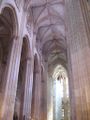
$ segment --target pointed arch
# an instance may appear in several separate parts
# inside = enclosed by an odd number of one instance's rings
[[[9,24],[9,22],[12,22],[12,29],[13,30],[12,33],[14,37],[17,37],[19,32],[19,24],[18,24],[19,22],[18,21],[17,13],[14,7],[11,5],[10,4],[6,4],[5,6],[2,7],[2,9],[1,9],[0,17],[2,17],[2,18],[5,17],[6,18],[7,17],[10,17],[9,19],[6,19]],[[4,16],[6,14],[10,16]],[[10,19],[10,18],[12,18]],[[10,21],[9,21],[10,20]]]

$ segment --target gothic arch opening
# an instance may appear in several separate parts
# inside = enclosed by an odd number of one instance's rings
[[[60,64],[58,64],[54,69],[51,74],[49,78],[50,83],[48,84],[52,87],[49,87],[50,94],[48,95],[50,96],[51,93],[51,97],[49,97],[50,99],[51,103],[49,105],[49,113],[47,117],[49,117],[46,119],[50,120],[48,119],[57,120],[70,120],[70,106],[69,91],[68,78],[68,74],[66,68],[65,68]]]
[[[12,8],[6,7],[2,9],[0,16],[0,110],[1,112],[2,103],[4,96],[4,92],[7,81],[6,78],[8,71],[10,61],[10,57],[12,49],[12,46],[14,38],[16,35],[16,31],[17,31],[15,26],[17,26],[16,21],[17,17],[16,19],[16,16],[14,16],[14,12]]]
[[[20,120],[24,118],[23,111],[24,103],[25,89],[26,81],[27,67],[27,62],[30,56],[29,55],[30,51],[29,44],[29,40],[27,38],[23,38],[23,41],[21,55],[20,64],[18,78],[17,89],[15,102],[14,111],[13,120],[15,117],[18,118]]]
[[[7,5],[3,8],[2,8],[0,16],[0,20],[1,18],[0,22],[2,22],[6,28],[7,29],[9,29],[9,31],[7,32],[11,33],[12,37],[17,37],[18,35],[18,23],[17,14],[14,7],[10,5]],[[0,23],[0,25],[1,25],[1,24]]]
[[[53,80],[52,82],[53,92],[53,120],[70,120],[70,107],[69,92],[68,78],[68,74],[67,71],[63,66],[59,64],[60,65],[57,65],[54,69],[52,76]]]

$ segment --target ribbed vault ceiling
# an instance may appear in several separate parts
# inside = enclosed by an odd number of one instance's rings
[[[35,30],[37,31],[35,31],[37,34],[37,40],[40,44],[40,46],[42,50],[43,54],[46,54],[44,55],[49,56],[49,60],[51,60],[51,58],[53,62],[56,58],[59,58],[63,56],[64,60],[65,59],[66,47],[65,30],[65,18],[64,14],[65,10],[64,5],[64,0],[32,0],[31,2],[33,17]]]

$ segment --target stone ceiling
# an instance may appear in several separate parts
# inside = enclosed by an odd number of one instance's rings
[[[51,63],[51,59],[53,61],[60,58],[65,59],[66,59],[66,47],[65,30],[65,13],[64,15],[65,9],[65,4],[64,0],[32,0],[31,2],[33,17],[34,22],[34,26],[36,30],[37,34],[37,40],[40,44],[40,46],[42,50],[43,54],[45,54],[45,56],[49,56],[48,59]]]

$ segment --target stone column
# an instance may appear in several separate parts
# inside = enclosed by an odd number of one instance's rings
[[[41,76],[40,72],[41,74],[40,65],[38,71],[34,71],[36,72],[32,75],[34,76],[33,82],[34,80],[33,88],[34,86],[34,90],[32,94],[34,95],[32,101],[33,103],[32,108],[33,106],[32,110],[33,108],[32,119],[36,120],[40,120],[40,99],[41,85]],[[37,65],[37,67],[38,67],[38,66]]]
[[[63,81],[63,101],[64,113],[64,120],[68,120],[69,119],[68,115],[69,117],[68,113],[69,115],[68,111],[69,113],[69,108],[68,104],[69,100],[67,97],[67,88],[66,79],[68,78],[64,78]]]
[[[48,75],[47,86],[47,120],[48,120],[52,119],[51,120],[55,117],[53,117],[54,115],[53,116],[54,111],[53,106],[54,106],[53,103],[53,80],[52,76]]]
[[[90,48],[88,43],[89,43],[86,30],[85,25],[83,18],[80,2],[79,0],[67,0],[65,1],[66,3],[65,5],[66,9],[66,19],[67,27],[66,31],[67,33],[66,37],[67,41],[68,59],[69,76],[70,95],[71,105],[71,119],[74,120],[89,120],[90,118],[90,83]]]
[[[5,82],[3,90],[3,95],[2,108],[0,108],[1,109],[0,120],[12,120],[13,118],[14,106],[16,94],[17,87],[18,77],[19,67],[20,61],[21,51],[22,43],[17,39],[15,38],[13,39],[12,48],[9,55],[10,57],[8,58],[8,62],[7,64],[5,73],[3,77],[3,81],[5,81]]]
[[[47,120],[47,75],[45,69],[42,74],[42,71],[41,73],[41,77],[42,75],[41,80],[41,102],[40,111],[41,115],[40,113],[41,116],[41,119],[39,120]]]
[[[0,59],[0,81],[1,83],[1,79],[2,71],[2,63]]]
[[[33,68],[32,63],[32,59],[28,58],[26,61],[26,65],[25,78],[25,83],[24,96],[23,110],[23,119],[24,117],[29,120],[30,120],[31,116],[30,117],[31,113],[31,105],[32,93],[33,79],[33,71],[32,66]]]
[[[1,84],[1,83],[2,79],[1,81],[2,77],[2,51],[1,42],[0,45],[0,84]],[[0,86],[1,86],[1,85],[0,85]]]

